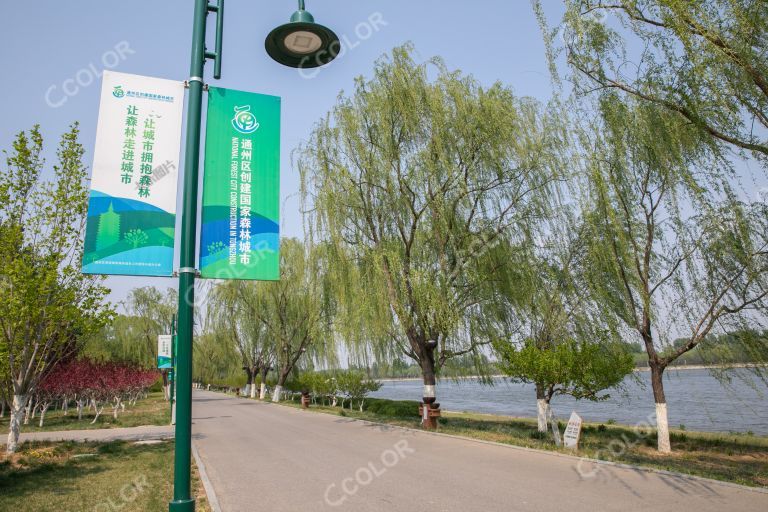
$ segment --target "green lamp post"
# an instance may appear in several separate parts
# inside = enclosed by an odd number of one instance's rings
[[[170,512],[193,512],[196,506],[190,490],[193,321],[195,277],[197,273],[195,266],[195,252],[197,237],[198,178],[204,67],[208,58],[214,61],[213,77],[218,80],[221,75],[224,0],[219,0],[214,4],[206,0],[195,0],[187,114],[180,251],[178,322],[176,365],[176,411],[173,500],[169,504]],[[299,0],[299,9],[293,15],[290,22],[273,30],[266,39],[265,46],[268,54],[277,62],[295,68],[312,68],[328,63],[338,55],[340,48],[339,38],[329,29],[315,23],[311,14],[305,10],[304,1]],[[215,51],[209,52],[205,47],[207,13],[216,13]]]

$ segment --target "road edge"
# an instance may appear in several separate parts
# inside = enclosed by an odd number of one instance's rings
[[[212,512],[223,512],[218,501],[217,496],[212,483],[209,478],[204,464],[196,446],[193,440],[192,445],[192,451],[198,471],[199,476],[204,488],[208,502]]]

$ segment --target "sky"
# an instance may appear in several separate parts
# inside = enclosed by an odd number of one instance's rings
[[[498,80],[513,88],[517,95],[547,100],[552,90],[541,33],[528,0],[488,0],[473,2],[454,0],[307,0],[307,7],[317,21],[333,29],[342,38],[343,54],[328,66],[309,72],[284,67],[268,58],[263,41],[271,29],[287,21],[297,5],[294,0],[230,0],[226,2],[222,80],[212,79],[212,62],[206,66],[205,82],[216,86],[280,96],[282,100],[281,167],[281,236],[302,236],[298,173],[291,161],[292,151],[310,135],[313,125],[331,109],[342,91],[350,93],[356,77],[370,75],[376,59],[409,41],[415,45],[417,61],[441,55],[448,67],[470,74],[487,86]],[[105,69],[182,81],[188,77],[193,7],[193,0],[164,0],[152,2],[28,0],[4,4],[0,27],[6,49],[3,79],[0,84],[0,148],[7,149],[16,133],[39,123],[46,138],[49,167],[54,161],[56,141],[72,122],[79,121],[88,166],[92,158],[98,112],[101,72]],[[121,302],[132,287],[153,285],[162,288],[176,285],[176,280],[163,278],[111,277],[107,279],[112,301]],[[563,8],[561,0],[542,1],[551,24],[558,21]],[[214,18],[209,16],[208,47],[213,48]]]
[[[548,98],[551,89],[541,35],[528,0],[470,2],[454,0],[307,0],[307,8],[317,21],[335,30],[342,42],[344,53],[329,65],[318,70],[300,72],[273,62],[264,51],[264,39],[271,29],[288,21],[297,4],[291,0],[228,0],[225,7],[222,79],[212,79],[212,63],[207,63],[205,81],[216,86],[280,96],[282,100],[281,167],[281,236],[302,236],[298,173],[291,161],[292,151],[310,135],[313,125],[332,108],[341,92],[351,92],[356,76],[370,75],[376,59],[410,40],[415,45],[417,61],[440,55],[450,69],[461,69],[488,86],[498,80],[514,88],[516,94]],[[0,27],[6,49],[4,78],[0,83],[0,148],[8,150],[15,134],[39,123],[46,141],[46,156],[50,167],[54,162],[56,141],[72,122],[79,121],[86,165],[91,166],[103,69],[182,81],[188,77],[193,7],[192,0],[165,0],[152,2],[28,0],[4,4]],[[153,285],[162,288],[177,284],[170,278],[109,277],[106,283],[112,290],[110,298],[119,303],[133,287]],[[549,10],[555,20],[562,8],[560,0],[550,0]],[[214,18],[209,16],[208,49],[213,49]]]

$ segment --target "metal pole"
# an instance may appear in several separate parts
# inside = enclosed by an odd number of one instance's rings
[[[177,381],[176,356],[178,343],[177,317],[174,313],[172,327],[171,361],[172,366],[169,374],[171,378],[170,383],[171,420],[171,425],[176,425],[176,408],[175,393]]]
[[[204,64],[205,60],[205,34],[208,0],[195,0],[187,114],[187,127],[185,153],[179,280],[177,379],[178,386],[177,390],[174,465],[174,486],[173,501],[169,503],[169,512],[195,512],[195,502],[190,493],[191,434],[193,319],[194,307],[196,224],[198,189],[198,175]]]
[[[171,413],[173,418],[174,397],[176,373],[175,371],[176,365],[175,361],[176,355],[176,314],[174,314],[172,318],[171,329],[171,334],[172,338],[171,345],[171,367],[168,373],[169,383],[169,393]]]

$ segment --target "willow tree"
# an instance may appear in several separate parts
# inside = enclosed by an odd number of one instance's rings
[[[319,248],[303,244],[295,239],[283,239],[280,248],[280,281],[252,283],[255,288],[255,295],[241,295],[241,300],[245,299],[249,313],[255,315],[264,328],[264,336],[271,339],[277,381],[272,397],[272,401],[279,401],[286,381],[293,371],[301,364],[336,364],[336,347],[331,328],[332,310],[325,283],[329,263]]]
[[[671,451],[663,376],[665,369],[679,357],[700,345],[716,342],[718,334],[744,329],[760,330],[766,318],[768,286],[768,208],[763,204],[740,204],[726,160],[713,158],[706,135],[661,107],[635,102],[623,103],[616,94],[605,93],[600,104],[602,121],[586,139],[588,166],[584,188],[590,246],[590,283],[594,292],[638,336],[647,354],[656,409],[659,452]],[[768,348],[764,345],[751,353],[765,361]],[[673,343],[676,338],[684,338],[684,342]]]
[[[448,70],[439,58],[420,64],[412,60],[412,47],[404,45],[376,63],[372,79],[357,78],[353,96],[341,97],[332,112],[316,126],[309,143],[302,150],[300,162],[304,197],[308,208],[310,237],[328,242],[335,257],[330,269],[339,299],[341,336],[352,342],[351,353],[372,352],[380,357],[403,353],[421,366],[425,402],[434,403],[436,377],[447,359],[466,354],[479,354],[489,341],[476,336],[467,326],[467,319],[478,310],[478,282],[485,278],[476,266],[477,258],[493,245],[501,233],[524,230],[527,219],[537,214],[549,183],[556,178],[548,160],[560,132],[535,101],[518,97],[499,83],[484,88],[472,77]]]
[[[566,11],[560,28],[569,64],[575,71],[573,78],[580,91],[609,90],[620,91],[643,103],[663,108],[694,126],[705,135],[732,149],[757,157],[765,168],[768,163],[768,21],[768,3],[763,0],[701,0],[691,1],[669,0],[565,0]],[[535,1],[540,14],[542,9]]]
[[[75,124],[62,137],[49,180],[44,179],[43,139],[38,127],[17,134],[11,151],[6,153],[6,165],[0,174],[0,352],[8,358],[0,366],[1,373],[9,382],[3,383],[2,388],[10,387],[13,395],[7,450],[12,453],[17,446],[23,409],[41,381],[59,362],[76,355],[89,335],[100,330],[111,314],[111,309],[103,303],[108,290],[102,286],[100,277],[81,275],[80,264],[88,195],[86,170],[82,162],[84,150],[78,140],[79,128]]]
[[[258,300],[258,287],[263,285],[241,281],[227,281],[214,286],[209,295],[208,303],[211,327],[219,334],[219,338],[230,344],[239,355],[242,369],[246,375],[246,395],[256,397],[256,376],[261,376],[260,398],[264,400],[266,377],[274,359],[274,342],[262,318],[266,312],[259,309],[265,303]]]
[[[537,402],[538,431],[546,432],[552,398],[561,395],[569,395],[575,398],[596,401],[608,399],[607,389],[618,386],[635,366],[627,346],[623,343],[614,314],[591,291],[586,282],[587,244],[584,227],[579,219],[573,217],[567,207],[553,209],[549,218],[534,229],[535,237],[518,247],[501,244],[488,253],[487,259],[494,269],[486,284],[494,295],[494,300],[485,307],[481,325],[492,332],[499,369],[514,381],[534,384]]]

